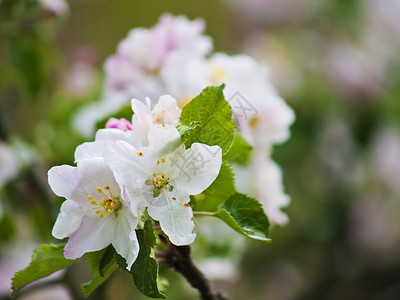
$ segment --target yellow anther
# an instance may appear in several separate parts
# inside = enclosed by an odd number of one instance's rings
[[[164,157],[162,157],[161,160],[162,163],[165,163],[166,161]]]
[[[97,205],[97,201],[94,200],[90,202],[92,205]]]
[[[104,189],[106,190],[110,190],[110,187],[108,185],[104,185]]]
[[[100,208],[99,210],[98,208],[95,212],[96,214],[100,214],[101,212]]]
[[[109,198],[103,198],[102,203],[105,205],[108,199]]]
[[[137,155],[139,156],[143,156],[143,153],[141,151],[135,150]]]
[[[159,159],[158,161],[157,159],[157,165],[161,164],[160,163]]]
[[[93,199],[93,195],[88,195],[88,199],[92,200]]]
[[[111,208],[114,208],[115,207],[115,203],[113,201],[110,205]]]
[[[104,213],[104,212],[100,214],[100,217],[103,218],[105,214]]]
[[[99,187],[97,187],[96,190],[97,192],[102,193],[102,189]]]

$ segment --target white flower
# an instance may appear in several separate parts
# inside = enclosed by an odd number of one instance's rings
[[[253,157],[251,166],[244,167],[234,164],[232,166],[234,170],[236,180],[235,180],[238,191],[249,194],[259,200],[263,207],[272,225],[273,224],[286,224],[288,221],[288,217],[280,209],[288,205],[291,199],[283,192],[282,175],[281,170],[277,164],[271,160],[266,158],[264,155],[256,154]]]
[[[79,258],[85,253],[99,250],[105,248],[111,243],[119,254],[126,259],[129,270],[137,256],[139,249],[135,231],[138,221],[137,215],[132,214],[130,200],[124,186],[118,183],[109,167],[102,158],[97,157],[79,161],[77,167],[65,165],[54,167],[48,171],[48,178],[51,189],[59,196],[64,197],[68,200],[63,202],[60,213],[57,219],[52,232],[53,236],[59,239],[69,237],[64,254],[66,258],[71,259]]]
[[[154,124],[169,125],[176,126],[179,124],[179,120],[181,113],[181,111],[177,105],[176,100],[172,97],[168,95],[162,95],[159,99],[157,103],[152,111],[150,111],[151,101],[147,96],[145,105],[142,101],[133,98],[131,103],[134,114],[132,118],[132,123],[134,130],[139,131],[141,138],[141,145],[146,146],[148,145],[148,136],[149,128]],[[140,147],[140,145],[134,145],[134,147]]]
[[[185,245],[193,242],[195,235],[192,231],[194,227],[192,219],[193,214],[189,203],[189,195],[195,195],[200,193],[212,183],[218,175],[221,164],[221,148],[217,146],[209,146],[195,142],[190,149],[186,149],[180,140],[180,135],[176,128],[172,126],[153,125],[148,129],[148,147],[136,148],[124,141],[118,141],[114,143],[109,143],[105,152],[105,157],[118,181],[123,183],[126,187],[131,199],[138,202],[138,207],[142,210],[147,209],[150,216],[155,220],[159,221],[161,228],[175,245]]]

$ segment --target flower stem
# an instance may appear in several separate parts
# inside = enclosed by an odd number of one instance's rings
[[[205,277],[201,272],[195,265],[191,257],[191,250],[190,246],[176,246],[169,242],[167,238],[161,233],[159,233],[159,237],[167,251],[164,253],[160,253],[159,258],[159,262],[168,266],[174,269],[179,273],[182,274],[192,287],[198,290],[200,294],[202,300],[217,300],[222,298],[212,292],[209,281]]]

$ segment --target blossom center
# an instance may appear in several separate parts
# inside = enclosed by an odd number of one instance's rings
[[[113,213],[117,214],[118,211],[123,205],[119,195],[116,195],[112,193],[110,187],[107,185],[103,185],[104,191],[101,187],[97,187],[96,190],[103,198],[100,202],[100,200],[93,199],[96,198],[92,195],[88,195],[88,199],[92,201],[90,203],[94,206],[93,209],[96,209],[95,213],[99,215],[102,219],[107,213],[109,214],[113,214]]]
[[[156,175],[155,173],[152,178],[153,179],[146,180],[145,184],[154,186],[153,187],[153,197],[158,197],[163,189],[167,189],[168,191],[172,191],[174,187],[171,185],[170,181],[170,177],[168,177],[165,173],[161,173]]]

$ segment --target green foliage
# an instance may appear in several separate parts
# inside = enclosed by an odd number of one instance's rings
[[[0,218],[0,229],[1,227],[0,234],[0,242],[6,242],[10,241],[14,237],[16,230],[15,225],[11,216],[7,214],[3,214]]]
[[[88,282],[81,285],[81,289],[84,296],[87,297],[97,288],[111,276],[118,266],[114,258],[115,256],[115,252],[114,247],[110,246],[106,248],[99,251],[87,253],[86,255],[87,263],[89,267],[92,279]]]
[[[224,157],[226,160],[235,162],[239,164],[246,164],[250,161],[253,148],[240,133],[238,130],[235,130],[234,138],[231,146],[229,150]]]
[[[229,199],[230,196],[236,192],[234,181],[234,174],[230,164],[223,160],[219,174],[215,180],[203,193],[196,197],[196,201],[195,210],[200,211],[205,211],[214,212],[218,210],[218,206],[224,202]]]
[[[153,257],[152,251],[156,243],[152,222],[149,220],[145,222],[143,229],[137,229],[136,232],[140,248],[138,256],[131,269],[130,272],[139,291],[145,296],[153,298],[167,298],[164,294],[159,291],[158,282],[158,266],[157,262]],[[122,269],[126,270],[126,261],[119,255],[117,255],[117,262]]]
[[[22,270],[17,272],[14,276],[12,280],[12,288],[13,290],[12,295],[16,295],[19,290],[26,285],[36,280],[40,279],[49,275],[71,264],[75,260],[69,260],[64,257],[64,245],[59,245],[43,244],[33,251],[32,258],[31,262],[28,267]]]
[[[269,221],[260,203],[255,199],[240,193],[235,193],[224,203],[220,205],[218,211],[215,215],[222,220],[238,233],[253,239],[263,241],[270,241],[269,234]]]
[[[137,229],[136,232],[140,248],[138,256],[131,269],[131,273],[133,277],[135,284],[141,293],[149,297],[156,298],[167,298],[164,294],[160,293],[158,289],[157,279],[158,275],[158,265],[156,261],[152,256],[152,250],[156,244],[156,240],[153,229],[151,221],[146,221],[143,229]]]
[[[184,139],[184,143],[188,149],[194,142],[197,142],[209,145],[219,145],[222,149],[223,155],[227,152],[232,143],[234,135],[234,125],[232,119],[232,111],[230,106],[224,97],[223,93],[224,85],[217,87],[210,86],[204,89],[198,96],[193,99],[183,108],[180,120],[182,125],[188,126],[192,126],[190,132],[186,132]]]

